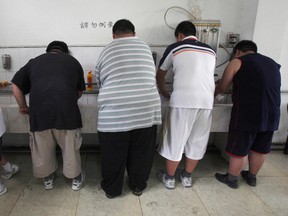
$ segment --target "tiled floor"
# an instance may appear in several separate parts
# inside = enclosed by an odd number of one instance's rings
[[[218,216],[233,215],[238,216],[243,215],[248,216],[255,215],[259,216],[272,215],[288,215],[288,155],[284,155],[281,151],[274,150],[268,157],[258,177],[257,185],[255,188],[248,186],[240,177],[240,187],[236,190],[228,188],[227,186],[218,182],[214,177],[214,172],[219,171],[226,172],[227,162],[221,158],[219,153],[215,151],[208,151],[203,159],[199,164],[193,175],[193,187],[186,189],[178,182],[176,190],[167,190],[163,186],[156,178],[156,170],[164,167],[164,161],[155,153],[155,160],[148,186],[142,196],[138,197],[134,196],[125,184],[124,191],[122,196],[111,200],[107,198],[100,188],[99,184],[101,176],[100,171],[100,153],[82,153],[83,166],[86,171],[87,180],[84,188],[77,192],[71,191],[71,182],[65,179],[59,169],[54,189],[50,191],[44,191],[41,180],[33,178],[31,170],[31,159],[29,153],[10,153],[6,154],[7,158],[21,166],[21,171],[15,175],[12,179],[4,181],[9,191],[4,195],[0,196],[0,215],[3,216],[9,215],[14,216],[44,216],[48,215],[59,216],[71,215],[84,216],[96,215],[103,216],[142,216],[164,216],[169,215],[173,216],[208,215]]]

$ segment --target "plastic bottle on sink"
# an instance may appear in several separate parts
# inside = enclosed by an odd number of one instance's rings
[[[87,75],[87,91],[89,91],[93,90],[93,84],[92,86],[93,80],[93,76],[92,71],[89,71]]]
[[[5,87],[9,84],[7,80],[3,80],[5,81],[1,81],[0,84],[0,88],[1,88]]]

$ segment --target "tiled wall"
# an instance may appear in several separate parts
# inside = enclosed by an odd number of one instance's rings
[[[2,68],[2,62],[1,60],[0,73],[0,80],[6,80],[11,81],[11,80],[15,73],[31,59],[43,53],[45,53],[46,47],[14,47],[10,48],[0,48],[0,56],[7,54],[11,56],[11,67],[9,70]],[[0,104],[3,108],[5,115],[6,124],[7,128],[7,133],[24,133],[28,132],[29,125],[27,119],[21,115],[18,111],[17,103],[13,95],[8,93],[0,93]],[[97,119],[97,94],[83,94],[78,102],[80,107],[83,120],[83,132],[88,133],[96,133]],[[99,55],[103,47],[99,46],[90,46],[85,47],[69,47],[71,54],[79,61],[83,68],[85,78],[90,70],[94,71],[95,66]],[[158,62],[159,60],[159,56],[163,54],[164,48],[160,48],[156,47],[151,49],[158,52]],[[29,102],[29,98],[30,97],[26,96],[27,103]]]
[[[23,66],[31,59],[45,52],[46,47],[33,47],[1,48],[0,46],[0,57],[4,54],[10,54],[12,61],[12,66],[10,70],[3,69],[1,61],[0,66],[0,80],[6,80],[10,81],[19,68]],[[79,103],[84,123],[83,131],[87,133],[96,133],[97,109],[97,95],[93,94],[85,94],[79,99]],[[103,47],[99,46],[87,46],[85,47],[70,47],[71,53],[81,64],[84,70],[84,74],[85,78],[89,70],[93,71],[99,55]],[[275,134],[274,138],[275,142],[283,142],[286,140],[287,132],[287,114],[286,107],[288,99],[287,93],[282,94],[282,100],[281,109],[282,115],[279,130]],[[217,132],[222,131],[227,129],[226,120],[228,121],[229,113],[225,108],[216,108],[214,112],[212,130]],[[0,105],[16,105],[16,102],[13,96],[8,94],[0,94]],[[157,65],[164,51],[166,46],[161,46],[159,47],[151,47],[151,50],[157,52]],[[224,61],[227,57],[224,50],[218,49],[218,54],[217,65]],[[217,79],[221,77],[221,73],[225,65],[215,70],[219,75]],[[223,121],[223,109],[225,109],[225,121],[219,125],[219,119]],[[13,128],[16,130],[27,127],[25,126],[21,127],[18,124],[19,128]],[[96,116],[92,120],[91,116]],[[8,116],[12,116],[15,114],[11,114]],[[11,125],[8,121],[8,125]],[[10,112],[15,112],[11,110]]]
[[[0,81],[5,80],[10,81],[13,77],[15,73],[31,59],[45,52],[46,47],[28,47],[30,48],[22,47],[18,47],[14,48],[0,48],[0,56],[7,54],[11,56],[11,69],[7,70],[2,67],[2,62],[1,60],[0,73]],[[85,79],[88,72],[92,70],[93,72],[99,55],[103,47],[99,46],[90,46],[85,47],[69,47],[72,56],[73,56],[79,61],[83,68]],[[96,105],[96,95],[90,94],[84,94],[79,100],[79,104],[83,105],[88,104],[92,105]],[[0,97],[0,104],[17,104],[13,96],[8,94],[2,94]],[[159,59],[162,55],[164,51],[165,47],[152,47],[151,50],[157,52],[157,62],[159,62]]]

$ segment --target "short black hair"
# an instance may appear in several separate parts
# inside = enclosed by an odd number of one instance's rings
[[[122,34],[131,33],[135,33],[135,28],[131,21],[130,21],[126,19],[121,19],[119,20],[113,25],[112,32],[117,35]]]
[[[182,21],[182,22],[178,24],[176,28],[174,33],[176,38],[177,36],[178,38],[178,34],[181,33],[185,35],[186,36],[192,36],[190,35],[195,36],[196,34],[196,28],[194,24],[190,21]]]
[[[47,46],[46,51],[47,53],[54,49],[56,49],[62,51],[64,53],[69,53],[69,51],[68,47],[66,43],[62,41],[53,41]]]
[[[256,53],[257,53],[257,47],[256,43],[252,42],[254,41],[248,40],[242,40],[236,44],[233,50],[233,53],[236,53],[237,50],[242,51],[252,51]]]

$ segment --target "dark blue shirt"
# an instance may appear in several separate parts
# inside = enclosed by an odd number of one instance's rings
[[[232,129],[237,129],[247,131],[274,131],[278,129],[280,114],[280,85],[281,87],[280,65],[270,58],[257,53],[245,55],[239,58],[241,61],[241,67],[235,75],[233,79],[233,88],[232,99],[233,105],[231,114],[230,127]]]

